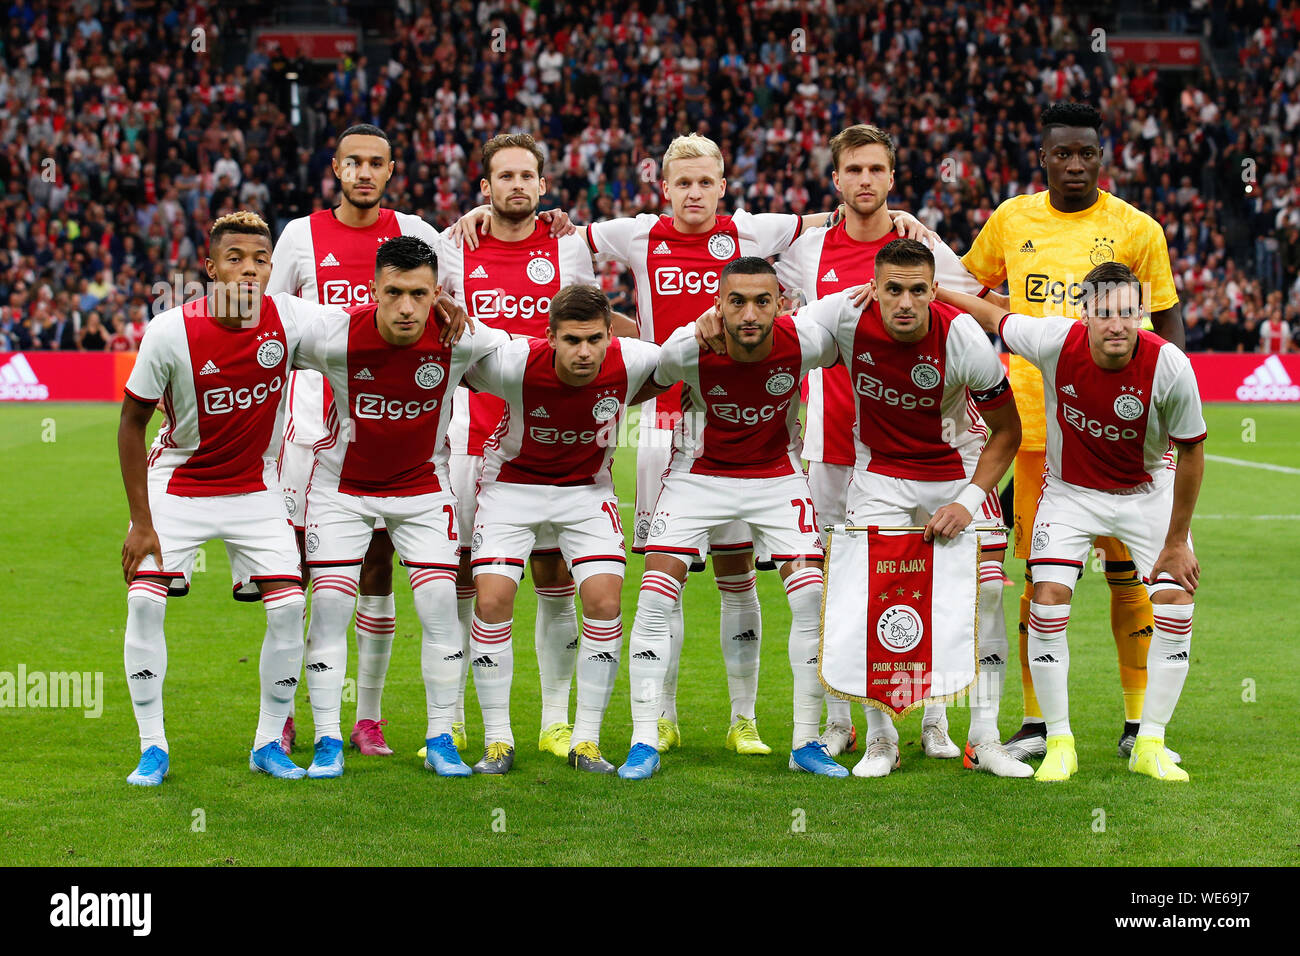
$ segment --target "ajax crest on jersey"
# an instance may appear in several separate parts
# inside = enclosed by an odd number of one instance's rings
[[[267,340],[260,345],[256,354],[257,362],[264,368],[274,368],[282,362],[285,352],[283,344],[275,340]]]
[[[923,389],[933,389],[940,383],[940,374],[936,367],[928,363],[922,362],[914,366],[911,372],[911,379],[916,386]]]
[[[736,249],[735,240],[730,236],[725,234],[715,234],[708,240],[708,251],[715,258],[721,260],[729,260],[734,256]]]
[[[421,388],[432,389],[438,386],[444,378],[444,372],[441,366],[435,362],[426,362],[418,367],[415,373],[415,381]]]
[[[1122,394],[1114,401],[1114,410],[1117,416],[1126,421],[1131,421],[1140,417],[1145,410],[1142,401],[1132,394]]]
[[[919,614],[912,608],[906,605],[898,604],[888,608],[879,616],[876,626],[876,636],[879,641],[888,651],[897,654],[913,650],[920,642],[924,632],[924,624]]]
[[[620,403],[615,397],[607,397],[601,399],[593,405],[592,413],[595,420],[599,422],[606,422],[613,418],[618,414],[620,407]]]
[[[795,380],[794,376],[787,372],[779,371],[768,378],[765,387],[767,392],[772,395],[779,395],[784,394],[789,391],[795,385]]]
[[[549,259],[539,256],[531,259],[526,266],[526,274],[531,281],[538,284],[549,284],[555,277],[555,266]]]

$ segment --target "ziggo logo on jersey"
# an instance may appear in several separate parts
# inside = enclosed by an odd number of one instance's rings
[[[345,280],[339,279],[325,282],[321,287],[323,304],[344,306],[369,304],[371,300],[368,283],[359,283],[354,285]]]
[[[884,387],[883,381],[864,373],[859,373],[854,384],[855,391],[860,395],[879,401],[891,406],[900,406],[907,411],[918,407],[925,408],[935,407],[936,400],[929,396],[919,397],[909,392],[901,392],[891,387]]]
[[[677,267],[664,267],[656,270],[654,274],[655,291],[661,295],[696,294],[701,293],[716,294],[719,287],[719,272],[714,270],[703,271],[684,271]]]
[[[577,430],[548,427],[530,426],[528,430],[528,437],[536,443],[548,445],[594,445],[601,448],[612,447],[621,447],[619,440],[619,430],[613,420],[595,429]]]
[[[471,294],[472,314],[479,319],[500,318],[528,318],[549,315],[551,301],[551,297],[517,296],[510,295],[498,290],[480,290]]]
[[[765,405],[757,407],[741,407],[734,403],[715,403],[710,405],[711,410],[722,420],[731,423],[750,425],[771,421],[778,415],[785,412],[791,404],[790,399],[775,405]]]
[[[439,407],[439,398],[431,398],[423,401],[391,399],[381,395],[364,393],[355,395],[354,407],[356,418],[361,419],[379,420],[384,419],[395,421],[405,419],[409,420],[418,418],[422,414],[434,411]]]
[[[251,388],[245,387],[234,389],[228,386],[208,390],[203,393],[203,408],[205,413],[214,415],[230,413],[237,409],[244,410],[256,405],[260,405],[279,392],[283,386],[283,379],[278,375],[268,383],[260,383]]]
[[[1089,434],[1095,438],[1102,438],[1109,441],[1132,440],[1138,438],[1138,431],[1133,428],[1120,429],[1112,424],[1104,424],[1095,419],[1091,419],[1083,412],[1066,404],[1062,406],[1066,421],[1078,430]]]

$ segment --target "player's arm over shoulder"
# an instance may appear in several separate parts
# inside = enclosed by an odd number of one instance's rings
[[[584,240],[598,261],[615,261],[630,266],[632,255],[632,242],[639,230],[651,228],[657,217],[652,214],[644,213],[636,216],[611,219],[589,224],[579,231]]]
[[[629,391],[628,405],[639,404],[667,390],[670,385],[659,385],[654,379],[658,368],[662,350],[658,345],[636,339],[622,338],[620,344],[624,358],[624,364],[627,371]]]
[[[791,316],[800,342],[803,369],[801,376],[813,368],[832,366],[839,358],[839,353],[835,337],[827,327],[811,316],[802,314],[807,310],[802,309]]]
[[[308,301],[287,292],[278,292],[270,295],[285,328],[291,367],[325,372],[326,354],[331,333],[336,329],[348,327],[349,317],[345,310],[337,306],[323,305]]]
[[[521,378],[530,348],[530,339],[521,337],[504,343],[499,347],[483,355],[467,368],[463,380],[464,384],[477,391],[508,399],[507,390],[510,381]]]
[[[1017,313],[1008,313],[1001,320],[998,327],[998,333],[1007,349],[1039,367],[1059,351],[1070,330],[1076,324],[1076,320],[1063,316],[1047,316],[1043,317],[1029,316]]]

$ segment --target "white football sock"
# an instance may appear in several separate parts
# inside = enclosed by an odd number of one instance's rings
[[[504,742],[513,747],[514,740],[510,724],[510,691],[513,673],[513,651],[511,637],[512,620],[488,625],[474,614],[472,622],[470,653],[476,691],[483,716],[486,743]]]
[[[670,638],[667,650],[667,667],[662,684],[662,691],[659,704],[659,716],[674,723],[678,721],[676,701],[679,668],[684,641],[685,626],[682,600],[680,596],[669,615],[669,630]]]
[[[1172,716],[1188,674],[1194,605],[1157,604],[1153,606],[1154,616],[1153,636],[1147,654],[1148,683],[1138,735],[1164,738],[1166,727]]]
[[[167,667],[167,653],[164,630],[167,590],[167,585],[155,579],[142,578],[134,581],[128,589],[127,614],[124,647],[124,663],[133,710],[137,721],[142,753],[153,745],[168,750],[165,734],[162,691]]]
[[[611,620],[598,620],[583,616],[582,635],[577,667],[577,680],[578,686],[576,716],[571,739],[571,747],[586,740],[599,745],[601,724],[618,674],[622,641],[622,615]]]
[[[1027,648],[1034,687],[1049,736],[1071,734],[1068,714],[1068,680],[1069,658],[1067,633],[1070,605],[1042,605],[1031,601]]]
[[[646,571],[642,579],[635,618],[629,641],[631,696],[633,727],[632,744],[642,743],[654,747],[658,741],[658,720],[663,700],[671,644],[670,630],[674,607],[680,607],[681,586],[672,576],[662,572]]]
[[[762,626],[761,610],[757,593],[755,571],[744,574],[718,576],[716,582],[721,595],[719,632],[731,703],[731,723],[742,717],[753,719],[755,712],[759,669]]]
[[[825,699],[827,718],[827,724],[832,723],[847,727],[852,725],[851,706],[849,701],[826,694]]]
[[[293,583],[263,594],[262,598],[267,615],[267,627],[260,655],[259,667],[261,690],[260,712],[253,748],[257,750],[274,741],[280,742],[302,669],[304,649],[302,612],[305,605],[305,597],[301,584]]]
[[[459,621],[455,614],[456,606],[455,574],[444,569],[426,572],[422,569],[411,574],[415,607],[421,626],[421,670],[425,686],[427,710],[426,740],[450,733],[455,711],[457,697],[464,684],[457,684],[464,655],[460,643]]]
[[[326,736],[342,740],[340,721],[342,688],[345,677],[348,647],[347,630],[356,601],[360,566],[313,569],[312,576],[311,614],[306,653],[306,678],[315,728],[315,742]]]
[[[395,630],[395,596],[391,593],[383,596],[359,595],[356,606],[355,629],[358,651],[357,692],[356,720],[381,720],[381,700],[384,683],[390,660]],[[413,578],[419,569],[411,569]]]
[[[789,574],[784,583],[792,617],[788,646],[788,655],[793,674],[793,724],[792,749],[797,749],[818,737],[824,690],[818,678],[818,656],[821,606],[824,578],[820,568],[806,568]]]
[[[534,635],[542,698],[541,726],[545,728],[557,722],[568,724],[571,683],[578,652],[579,634],[574,598],[575,586],[571,583],[563,586],[534,588],[537,595],[537,610]]]
[[[867,731],[866,736],[867,741],[875,737],[882,737],[891,741],[897,746],[899,739],[899,735],[897,727],[891,716],[878,708],[864,704]]]
[[[984,561],[980,563],[979,606],[979,672],[969,696],[970,724],[967,739],[973,745],[1000,741],[997,724],[1009,646],[1003,602],[1004,585],[1001,572],[1001,564],[996,561]]]
[[[946,735],[948,728],[946,703],[937,701],[927,701],[923,707],[922,728],[934,725],[941,727]]]
[[[458,694],[454,712],[454,722],[465,724],[465,697],[468,685],[471,656],[470,647],[473,613],[473,607],[476,591],[473,586],[465,587],[458,584],[456,588],[457,604],[457,615],[460,632],[460,649]]]

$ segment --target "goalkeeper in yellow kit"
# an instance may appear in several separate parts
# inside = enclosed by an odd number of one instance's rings
[[[1007,280],[1011,311],[1032,316],[1078,315],[1084,276],[1094,267],[1109,260],[1126,264],[1143,284],[1154,332],[1183,349],[1183,323],[1163,230],[1152,217],[1097,187],[1102,158],[1100,113],[1083,103],[1061,102],[1048,107],[1040,116],[1040,164],[1046,172],[1048,191],[1012,197],[998,206],[962,260],[969,273],[990,289]],[[1126,757],[1133,748],[1146,690],[1146,657],[1152,633],[1152,606],[1127,549],[1114,538],[1098,538],[1095,545],[1104,552],[1106,577],[1111,590],[1111,622],[1118,653],[1125,715],[1118,751]],[[1026,360],[1010,356],[1010,379],[1022,422],[1022,440],[1014,465],[1014,532],[1016,557],[1027,558],[1045,463],[1045,426],[1042,377]],[[1047,735],[1032,683],[1027,654],[1028,615],[1031,591],[1028,584],[1020,601],[1019,627],[1021,670],[1025,707],[1024,724],[1005,746],[1018,760],[1044,755]]]

